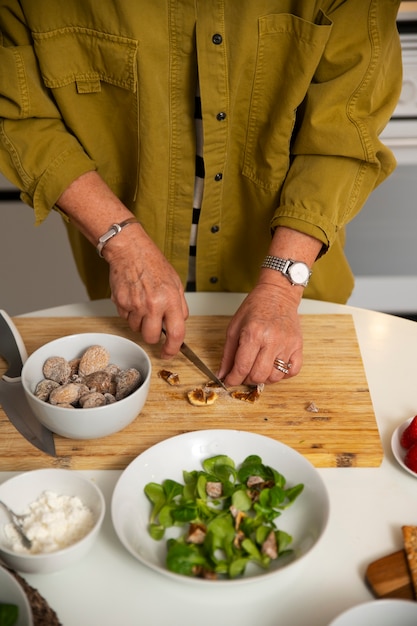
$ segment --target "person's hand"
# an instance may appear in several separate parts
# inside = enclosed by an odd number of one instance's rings
[[[161,358],[169,358],[177,354],[185,335],[185,321],[188,316],[188,308],[179,276],[139,223],[132,223],[105,244],[101,254],[109,264],[109,279],[112,299],[121,317],[127,320],[131,329],[140,332],[147,343],[157,343],[160,339],[163,326],[166,331],[166,340],[162,348]],[[59,198],[57,205],[95,247],[99,238],[112,224],[120,223],[135,216],[123,204],[95,170],[84,174],[72,182]]]
[[[232,319],[228,327],[223,356],[218,376],[228,385],[272,383],[298,374],[302,366],[302,349],[303,345],[300,321],[297,310],[300,299],[300,288],[289,285],[282,288],[273,284],[264,283],[257,285],[244,301]]]
[[[166,340],[162,348],[162,358],[169,358],[177,354],[185,335],[185,321],[188,316],[188,308],[179,276],[157,247],[144,232],[139,224],[132,224],[119,235],[119,241],[115,238],[105,248],[103,253],[109,264],[111,296],[120,316],[127,320],[131,329],[140,332],[145,342],[152,344],[160,341],[162,326],[166,329]]]

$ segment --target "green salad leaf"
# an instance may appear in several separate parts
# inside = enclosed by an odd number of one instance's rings
[[[0,626],[14,626],[17,622],[19,613],[19,609],[17,605],[5,603],[0,603]]]
[[[264,464],[258,455],[248,456],[238,468],[230,457],[222,454],[203,460],[201,470],[183,471],[184,484],[168,479],[161,483],[148,483],[143,490],[152,505],[149,522],[149,532],[152,538],[159,541],[164,538],[167,530],[173,527],[181,527],[182,533],[178,539],[171,538],[167,539],[167,555],[166,564],[169,570],[179,574],[213,579],[219,577],[234,578],[244,574],[249,561],[267,570],[273,560],[291,554],[292,536],[276,527],[276,520],[303,492],[304,484],[287,487],[285,477],[275,469]]]

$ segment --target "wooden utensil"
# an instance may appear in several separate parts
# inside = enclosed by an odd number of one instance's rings
[[[403,549],[379,559],[370,564],[367,569],[365,575],[366,582],[375,596],[378,598],[398,598],[416,600],[407,563],[406,553]]]

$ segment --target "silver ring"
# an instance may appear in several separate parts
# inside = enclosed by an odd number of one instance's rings
[[[281,359],[276,358],[274,361],[274,367],[278,370],[287,375],[289,371],[292,366],[292,363],[288,362],[286,362]]]

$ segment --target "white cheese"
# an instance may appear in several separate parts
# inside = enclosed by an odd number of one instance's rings
[[[60,495],[51,491],[44,491],[39,498],[30,504],[22,519],[22,528],[27,537],[33,542],[30,551],[23,546],[19,535],[11,523],[5,526],[5,533],[10,542],[11,549],[16,552],[33,554],[54,552],[71,545],[83,538],[94,525],[93,515],[89,508],[84,505],[78,496]]]

